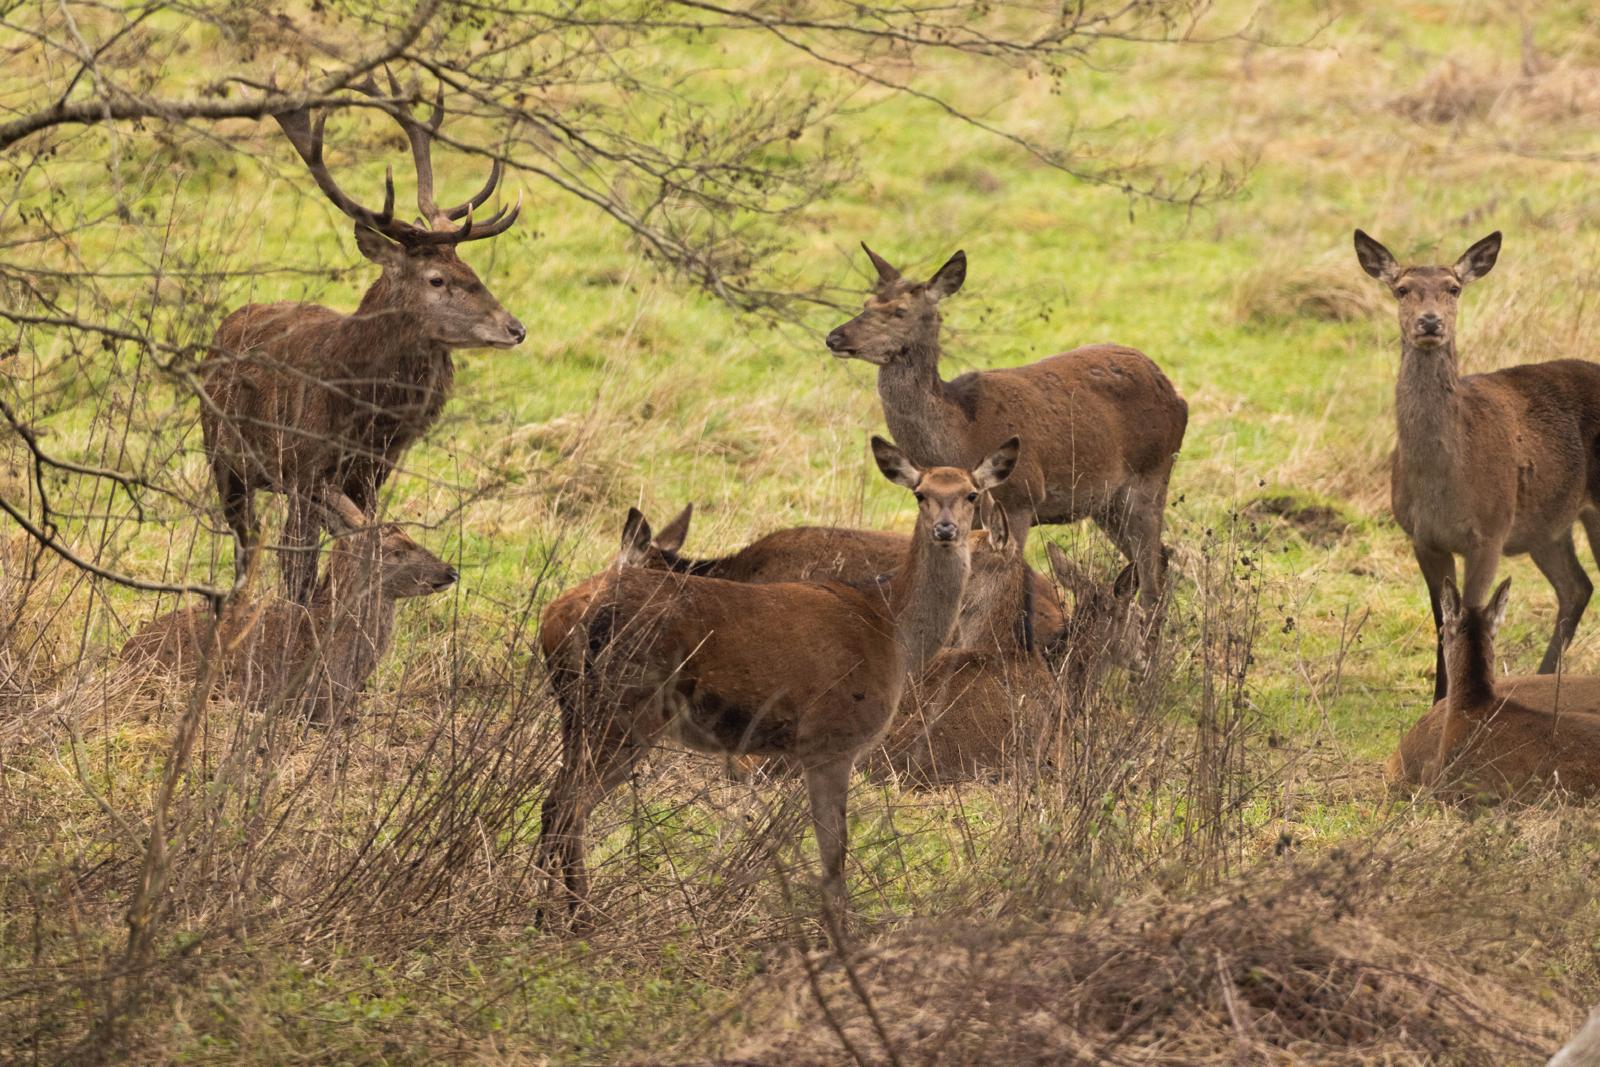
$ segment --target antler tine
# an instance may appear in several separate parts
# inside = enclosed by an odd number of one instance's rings
[[[313,116],[306,108],[297,108],[274,116],[291,145],[302,159],[320,190],[344,214],[360,224],[396,240],[413,240],[417,229],[393,218],[395,192],[391,167],[386,173],[384,206],[381,212],[374,212],[358,204],[339,188],[323,158],[324,134],[328,112],[320,111]]]
[[[444,216],[452,220],[457,220],[469,216],[471,212],[482,206],[495,192],[504,173],[499,157],[493,157],[490,175],[486,183],[477,194],[460,204],[445,211]]]
[[[474,222],[469,213],[463,225],[453,230],[435,231],[422,235],[417,243],[428,244],[453,245],[465,242],[493,237],[505,232],[516,220],[522,207],[522,198],[520,193],[516,204],[509,208],[503,206],[485,222],[480,224]]]

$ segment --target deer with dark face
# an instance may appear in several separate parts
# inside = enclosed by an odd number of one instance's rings
[[[878,278],[861,314],[829,333],[826,344],[835,357],[860,359],[877,366],[878,389],[888,427],[916,464],[970,466],[1008,436],[1020,436],[1025,446],[1017,473],[994,496],[1020,545],[1032,525],[1094,520],[1136,568],[1142,602],[1151,607],[1161,595],[1161,539],[1169,477],[1187,426],[1187,405],[1154,362],[1133,349],[1107,344],[1086,346],[1022,367],[968,373],[948,382],[939,377],[941,302],[961,289],[967,269],[964,253],[958,252],[925,282],[913,281],[864,245]]]
[[[414,225],[394,217],[394,189],[391,170],[381,211],[361,207],[339,188],[322,156],[326,114],[295,110],[274,117],[326,197],[354,222],[357,248],[383,271],[352,315],[305,303],[250,305],[233,312],[221,323],[201,371],[202,425],[212,472],[239,551],[235,561],[242,575],[259,539],[253,499],[259,489],[284,494],[289,504],[280,557],[285,588],[292,599],[305,603],[316,581],[318,540],[329,518],[317,503],[326,489],[340,492],[372,516],[379,490],[403,453],[434,423],[453,387],[452,349],[477,347],[510,348],[524,340],[524,326],[503,308],[456,251],[462,243],[495,237],[515,222],[521,203],[480,222],[471,216],[493,194],[502,173],[497,159],[481,192],[459,205],[441,209],[434,203],[431,144],[443,118],[442,98],[426,122],[401,111],[394,113],[411,144],[422,222]]]
[[[1386,776],[1392,783],[1443,788],[1446,792],[1506,796],[1521,792],[1532,783],[1554,784],[1581,795],[1600,792],[1600,678],[1549,677],[1495,678],[1494,637],[1506,614],[1510,580],[1503,581],[1485,607],[1465,605],[1451,578],[1446,577],[1441,590],[1442,632],[1449,691],[1406,735],[1386,765]]]
[[[1476,243],[1451,266],[1401,266],[1385,246],[1357,229],[1354,247],[1363,270],[1389,287],[1399,309],[1401,357],[1396,389],[1397,441],[1391,464],[1391,498],[1394,515],[1408,537],[1428,588],[1436,629],[1441,625],[1441,592],[1456,573],[1456,555],[1464,559],[1463,599],[1471,607],[1483,606],[1503,555],[1528,554],[1556,590],[1559,616],[1538,671],[1553,673],[1585,609],[1593,587],[1576,554],[1572,527],[1582,521],[1592,546],[1600,546],[1600,364],[1571,359],[1516,366],[1485,374],[1461,376],[1456,349],[1456,312],[1463,288],[1493,269],[1502,244],[1498,231]],[[1442,638],[1436,642],[1436,700],[1445,697],[1449,684]]]
[[[847,789],[856,760],[885,736],[908,675],[919,673],[948,640],[957,620],[970,565],[970,533],[981,495],[1004,483],[1017,460],[1018,444],[1013,438],[969,470],[950,467],[919,469],[899,448],[874,437],[873,452],[883,475],[916,494],[918,522],[891,580],[854,586],[840,582],[745,583],[639,568],[620,560],[587,605],[581,699],[562,701],[563,763],[544,804],[538,862],[558,877],[574,909],[588,901],[583,841],[588,813],[605,795],[627,780],[640,757],[668,733],[690,748],[710,753],[779,758],[805,775],[822,861],[824,898],[833,908],[843,904]]]

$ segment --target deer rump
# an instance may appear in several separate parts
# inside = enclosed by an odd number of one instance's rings
[[[847,756],[877,742],[886,730],[901,686],[899,670],[884,668],[899,659],[885,597],[837,582],[751,584],[639,570],[623,570],[614,575],[590,604],[585,622],[584,701],[590,709],[614,708],[623,718],[619,742],[643,748],[665,733],[698,751],[786,757],[800,765]]]

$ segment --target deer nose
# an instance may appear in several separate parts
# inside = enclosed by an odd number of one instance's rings
[[[1420,331],[1425,334],[1436,334],[1442,332],[1443,321],[1437,314],[1429,312],[1419,317],[1417,324]]]
[[[833,352],[845,352],[849,350],[849,345],[841,328],[834,330],[828,334],[825,342],[828,349]]]
[[[951,542],[957,540],[959,531],[955,523],[948,521],[940,521],[933,526],[932,533],[934,540],[942,542]]]
[[[526,338],[526,329],[520,321],[513,317],[510,318],[506,328],[508,334],[512,339],[514,344],[519,343]]]

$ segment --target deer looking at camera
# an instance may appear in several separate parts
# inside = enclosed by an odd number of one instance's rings
[[[1135,567],[1145,607],[1153,606],[1162,594],[1161,541],[1169,477],[1187,427],[1187,405],[1157,365],[1139,351],[1107,343],[1080,348],[1021,367],[968,373],[948,382],[939,377],[941,301],[959,291],[965,279],[966,259],[959,251],[925,282],[912,281],[863,244],[878,276],[863,313],[829,333],[826,346],[837,357],[861,359],[878,367],[878,389],[888,427],[915,464],[970,466],[1002,440],[1019,434],[1026,447],[1015,476],[995,495],[1018,542],[1024,544],[1029,526],[1093,519]]]
[[[216,644],[224,658],[217,669],[223,693],[259,707],[294,705],[312,722],[330,724],[342,721],[391,645],[398,600],[435,594],[450,587],[458,577],[454,568],[421,546],[395,524],[371,524],[350,499],[331,493],[328,503],[337,535],[328,554],[327,572],[307,606],[279,599],[260,601],[235,596],[215,624],[223,629]],[[129,668],[159,666],[186,678],[197,674],[214,622],[208,606],[171,612],[150,622],[124,645],[120,658]]]
[[[1449,576],[1441,588],[1441,632],[1450,691],[1407,734],[1386,765],[1386,776],[1392,783],[1457,789],[1464,784],[1470,791],[1510,796],[1536,781],[1550,782],[1578,794],[1600,793],[1600,678],[1535,676],[1495,679],[1493,639],[1506,613],[1510,580],[1502,581],[1485,608],[1465,604]]]
[[[917,525],[892,579],[856,586],[838,582],[742,583],[618,565],[586,608],[582,700],[562,702],[563,763],[544,803],[538,860],[560,878],[574,910],[588,901],[584,837],[588,812],[628,777],[639,758],[669,732],[687,747],[710,753],[778,757],[805,776],[820,852],[824,901],[834,911],[843,904],[847,790],[854,763],[887,731],[908,675],[917,673],[939,652],[955,626],[970,565],[969,536],[981,495],[1004,483],[1017,460],[1018,442],[1013,438],[970,470],[951,467],[919,469],[894,445],[874,437],[873,454],[884,476],[916,494]]]
[[[253,500],[258,489],[282,493],[289,503],[281,556],[285,589],[292,600],[307,602],[316,581],[318,540],[328,517],[316,502],[328,488],[342,493],[371,517],[379,490],[405,450],[434,424],[454,383],[453,348],[514,348],[525,336],[524,326],[501,306],[456,251],[460,245],[502,234],[517,219],[521,202],[479,223],[471,214],[492,196],[502,173],[497,159],[481,192],[461,204],[440,209],[434,201],[431,145],[443,119],[442,95],[425,123],[404,112],[392,112],[411,144],[422,223],[415,226],[394,217],[394,184],[390,171],[380,212],[358,205],[337,186],[322,156],[325,114],[296,110],[273,116],[327,198],[354,223],[357,248],[383,271],[352,315],[305,303],[252,304],[230,314],[221,324],[201,370],[202,420],[206,449],[225,515],[238,544],[237,566],[242,576],[259,538]]]
[[[1576,554],[1572,526],[1581,520],[1593,547],[1600,546],[1600,365],[1574,358],[1517,366],[1483,374],[1460,376],[1456,350],[1456,320],[1461,289],[1492,270],[1502,245],[1499,231],[1477,242],[1451,266],[1401,266],[1382,244],[1356,229],[1354,247],[1363,270],[1386,284],[1398,302],[1402,356],[1396,386],[1397,441],[1391,468],[1392,509],[1409,540],[1427,585],[1437,632],[1442,619],[1440,598],[1446,581],[1454,579],[1456,555],[1464,558],[1463,597],[1469,607],[1483,606],[1503,555],[1529,555],[1557,592],[1558,618],[1538,672],[1553,673],[1588,603],[1593,587]],[[1449,691],[1442,638],[1436,644],[1436,700]]]
[[[656,533],[642,513],[631,507],[624,522],[618,564],[740,582],[789,582],[833,579],[855,584],[888,577],[905,558],[911,539],[905,534],[840,527],[804,526],[781,529],[765,535],[729,556],[692,559],[681,554],[694,510],[691,503]],[[539,633],[540,649],[559,699],[565,686],[581,672],[584,635],[579,627],[588,604],[605,579],[603,574],[587,578],[550,601],[542,614]],[[1054,585],[1023,563],[1030,584],[1029,644],[1036,643],[1052,661],[1064,654],[1063,636],[1069,623]],[[989,624],[988,608],[976,608],[965,602],[957,624],[957,645],[971,643],[963,636],[981,614],[983,626]]]

